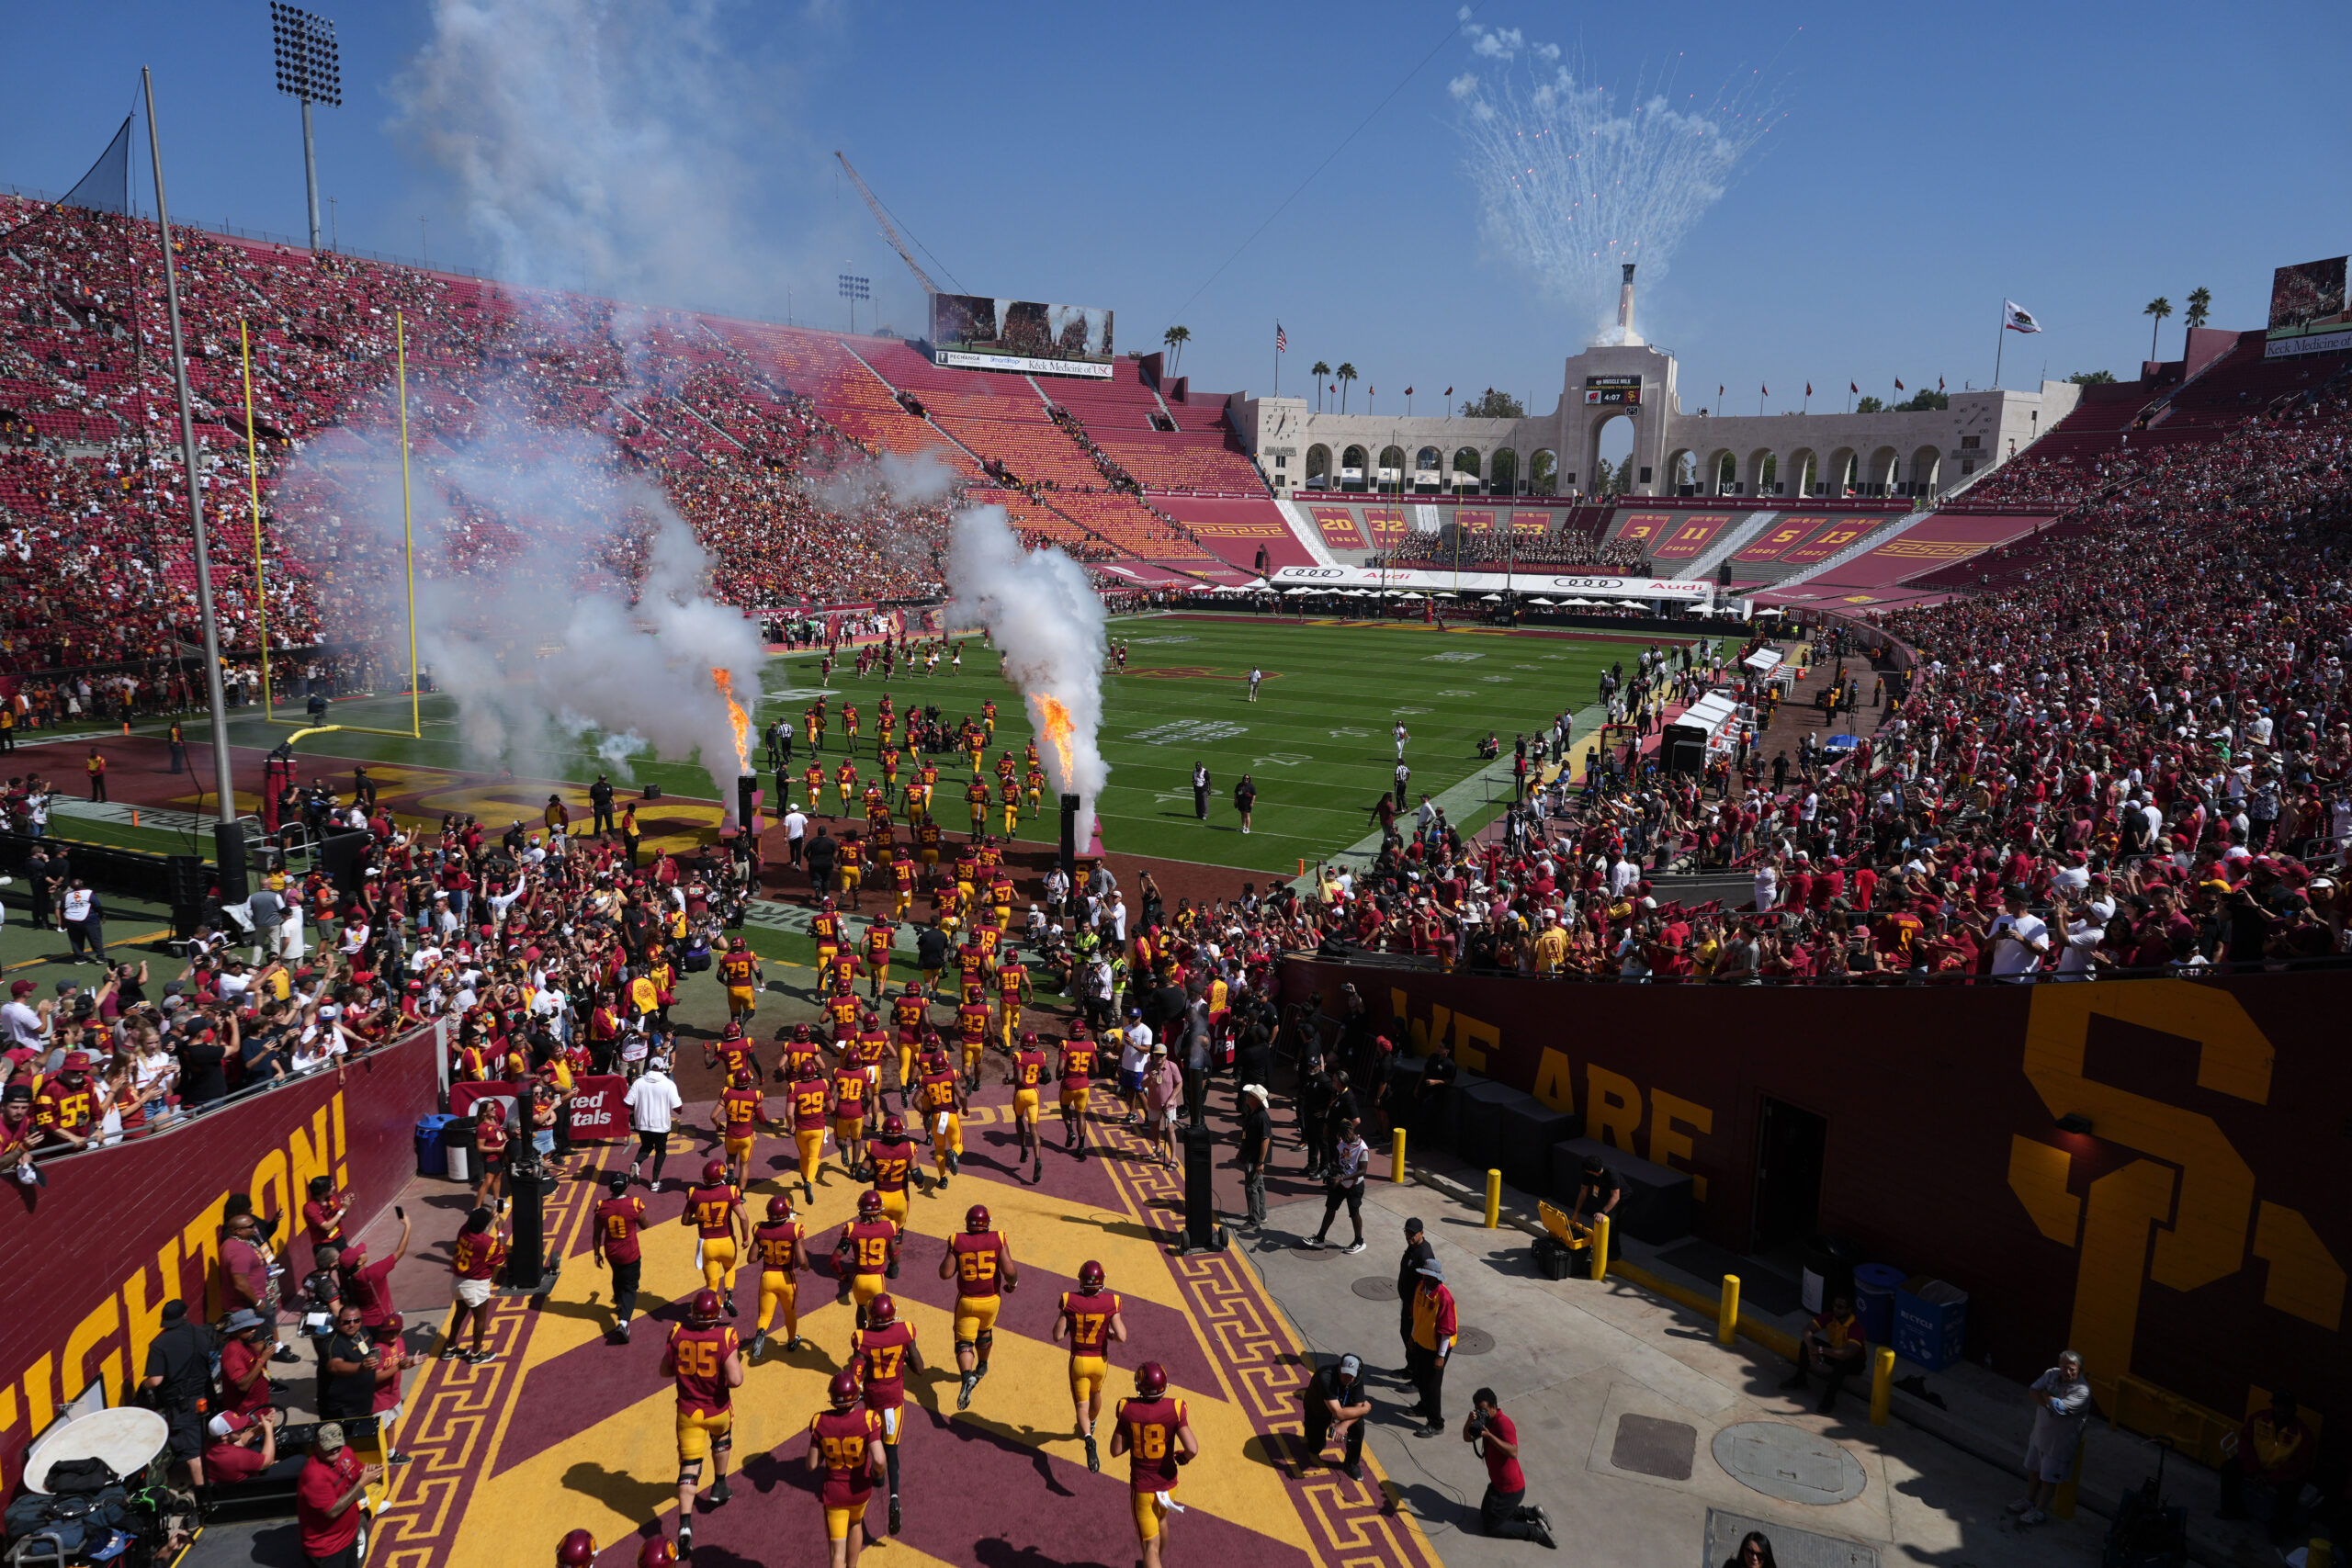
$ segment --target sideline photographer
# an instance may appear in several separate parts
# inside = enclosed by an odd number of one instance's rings
[[[1481,1386],[1473,1395],[1473,1409],[1463,1426],[1463,1440],[1469,1442],[1486,1463],[1489,1482],[1480,1503],[1483,1529],[1490,1538],[1534,1540],[1548,1549],[1556,1549],[1548,1517],[1541,1506],[1522,1505],[1526,1483],[1517,1457],[1519,1450],[1515,1423],[1501,1412],[1493,1389]]]

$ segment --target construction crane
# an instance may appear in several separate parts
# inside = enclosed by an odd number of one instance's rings
[[[928,294],[935,295],[943,291],[916,262],[881,204],[842,152],[837,150],[836,158],[875,217],[882,234]]]

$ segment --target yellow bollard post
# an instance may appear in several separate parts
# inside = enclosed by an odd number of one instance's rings
[[[1882,1346],[1874,1351],[1870,1409],[1870,1419],[1873,1426],[1885,1427],[1890,1423],[1891,1397],[1895,1360],[1895,1354],[1892,1348]]]
[[[1490,1168],[1487,1174],[1485,1222],[1485,1228],[1498,1228],[1500,1216],[1502,1176],[1499,1169]]]
[[[2078,1489],[2086,1434],[2083,1427],[2078,1427],[2076,1446],[2066,1479],[2058,1484],[2052,1495],[2048,1510],[2052,1517],[2064,1521],[2075,1517]]]
[[[1740,1276],[1725,1273],[1721,1281],[1716,1337],[1719,1344],[1729,1347],[1736,1342],[1741,1287]]]
[[[1594,1282],[1605,1282],[1611,1248],[1611,1219],[1607,1213],[1596,1214],[1590,1234],[1593,1256],[1590,1276]]]
[[[1392,1156],[1392,1182],[1402,1184],[1406,1179],[1407,1129],[1401,1128],[1393,1129]]]

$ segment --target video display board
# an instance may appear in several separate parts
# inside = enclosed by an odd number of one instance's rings
[[[1111,310],[940,292],[931,297],[930,341],[935,363],[964,367],[1109,378],[1114,371],[1114,313]]]
[[[1641,401],[1642,378],[1636,373],[1586,376],[1585,403],[1589,405],[1638,405]]]
[[[2275,268],[2265,355],[2271,357],[2352,349],[2352,313],[2346,310],[2347,257],[2338,257]]]

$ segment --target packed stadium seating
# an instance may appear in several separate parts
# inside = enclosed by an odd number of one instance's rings
[[[1956,504],[1969,511],[2004,504],[2064,509],[2081,504],[2146,470],[2150,454],[2177,446],[2199,444],[2262,412],[2291,403],[2329,373],[2304,359],[2267,360],[2263,333],[2252,331],[2191,377],[2086,386],[2076,408],[2032,446],[1960,494]]]
[[[232,648],[254,647],[256,541],[274,643],[313,642],[326,620],[347,634],[386,563],[322,543],[321,526],[364,502],[351,489],[398,456],[394,315],[404,327],[411,456],[426,487],[435,464],[486,436],[534,426],[608,437],[606,471],[580,479],[593,492],[634,474],[651,478],[710,551],[716,592],[752,609],[932,594],[951,509],[967,499],[1001,502],[1023,536],[1100,563],[1153,563],[1155,575],[1226,572],[1224,558],[1139,492],[1148,487],[1266,494],[1213,407],[1185,407],[1182,429],[1131,361],[1111,383],[1055,379],[1058,406],[1028,377],[941,370],[899,343],[636,308],[186,230],[176,234],[183,315],[223,633]],[[14,536],[0,578],[17,590],[0,624],[0,660],[20,671],[167,657],[193,643],[195,580],[153,225],[8,196],[0,210],[0,517]],[[942,464],[951,484],[917,505],[869,483],[847,533],[813,493],[885,452]],[[435,570],[512,552],[515,540],[492,517],[467,515]],[[241,327],[249,333],[262,519],[248,502]],[[622,568],[642,552],[641,516],[592,565]],[[283,478],[300,467],[309,481],[300,494],[280,492]],[[1090,420],[1111,431],[1116,450],[1087,434]]]
[[[1308,558],[1225,419],[1223,397],[1159,390],[1131,360],[1102,380],[943,368],[901,342],[631,307],[196,231],[178,235],[182,304],[224,637],[234,649],[254,645],[257,566],[278,644],[365,629],[387,560],[334,536],[397,454],[394,319],[405,329],[409,438],[420,485],[450,501],[435,466],[487,436],[539,430],[594,433],[605,455],[577,483],[622,526],[582,570],[636,570],[648,532],[626,484],[650,479],[710,551],[714,591],[752,610],[919,596],[937,591],[939,552],[955,505],[997,502],[1031,542],[1053,542],[1134,583],[1222,580]],[[6,197],[0,217],[0,522],[11,532],[0,578],[16,591],[0,620],[0,660],[19,671],[166,658],[194,642],[194,570],[153,224]],[[2010,586],[2106,525],[2212,502],[2277,461],[2342,392],[2335,358],[2267,361],[2258,333],[2132,384],[2091,387],[2069,418],[1927,525],[1889,516],[1883,543],[1852,548],[1831,528],[1768,562],[1760,538],[1732,553],[1736,584],[1760,586],[1809,571],[1804,600],[1875,587],[1940,592]],[[1613,503],[1573,507],[1498,554],[1532,564],[1664,570],[1668,529],[1634,536],[1629,510]],[[428,572],[514,556],[516,521],[462,507]],[[1364,500],[1360,542],[1401,561],[1435,558],[1408,508]],[[881,454],[936,462],[945,476],[912,501],[869,482],[847,503],[853,471]],[[261,517],[248,498],[241,330],[249,334]],[[1474,557],[1497,558],[1501,536],[1472,535]]]

